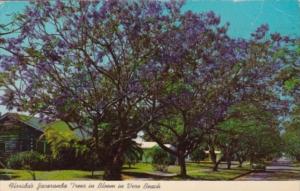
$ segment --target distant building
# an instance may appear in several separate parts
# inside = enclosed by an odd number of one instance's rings
[[[140,145],[140,147],[144,150],[143,159],[142,157],[142,162],[148,162],[146,163],[152,162],[152,155],[150,151],[151,149],[155,147],[159,147],[158,143],[157,142],[149,141],[145,141],[143,138],[144,132],[140,131],[142,132],[139,132],[136,139],[133,140]],[[206,156],[205,159],[207,161],[211,161],[210,157],[209,156],[209,152],[208,150],[204,150]],[[170,148],[175,151],[176,149],[176,147],[170,144],[165,144],[163,145],[169,148]],[[219,159],[220,158],[222,154],[221,151],[217,150],[215,152],[216,156],[217,154],[217,159]],[[190,156],[187,156],[186,161],[191,161],[191,160]]]

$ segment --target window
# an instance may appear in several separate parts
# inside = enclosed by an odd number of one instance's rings
[[[0,143],[0,152],[5,152],[5,143]]]

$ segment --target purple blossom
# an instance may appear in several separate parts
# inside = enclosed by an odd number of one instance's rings
[[[277,42],[281,40],[282,38],[280,34],[278,33],[273,33],[275,34],[271,34],[271,38],[272,40]]]
[[[251,35],[255,40],[260,40],[264,38],[269,29],[269,26],[266,24],[264,24],[257,28],[257,29],[254,34],[253,32]]]

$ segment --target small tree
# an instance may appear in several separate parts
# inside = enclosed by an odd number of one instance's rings
[[[291,157],[299,161],[300,161],[300,119],[299,117],[300,111],[299,107],[296,107],[291,114],[292,118],[292,120],[285,123],[285,131],[283,135],[284,147],[284,151]]]
[[[159,171],[166,172],[167,172],[168,168],[169,165],[174,164],[175,160],[175,157],[174,157],[164,150],[159,147],[155,146],[157,147],[152,148],[152,164],[155,169]]]
[[[190,159],[193,161],[199,162],[200,161],[205,159],[206,158],[206,154],[204,148],[200,147],[199,147],[193,151],[190,155]]]
[[[250,159],[251,163],[258,161],[264,160],[269,157],[273,157],[280,152],[281,148],[281,140],[277,120],[270,111],[266,110],[262,105],[258,105],[251,103],[247,102],[238,104],[231,108],[230,113],[230,117],[225,121],[219,125],[221,132],[217,135],[218,145],[221,150],[223,154],[222,158],[226,160],[230,169],[231,161],[234,155],[240,155],[240,165],[246,158]],[[217,168],[215,166],[215,171]]]
[[[131,167],[131,165],[135,165],[137,163],[142,160],[143,154],[144,153],[142,148],[140,148],[139,143],[138,145],[135,141],[131,141],[131,143],[129,144],[131,144],[128,148],[125,153],[125,161],[128,165],[130,169]]]

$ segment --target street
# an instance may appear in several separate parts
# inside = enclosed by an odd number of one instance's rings
[[[296,166],[292,164],[292,163],[289,159],[285,158],[281,158],[277,160],[271,163],[272,164],[266,167],[266,171],[262,172],[254,172],[244,176],[237,179],[235,180],[242,181],[255,181],[274,180],[278,181],[289,180],[300,180],[300,166]]]

